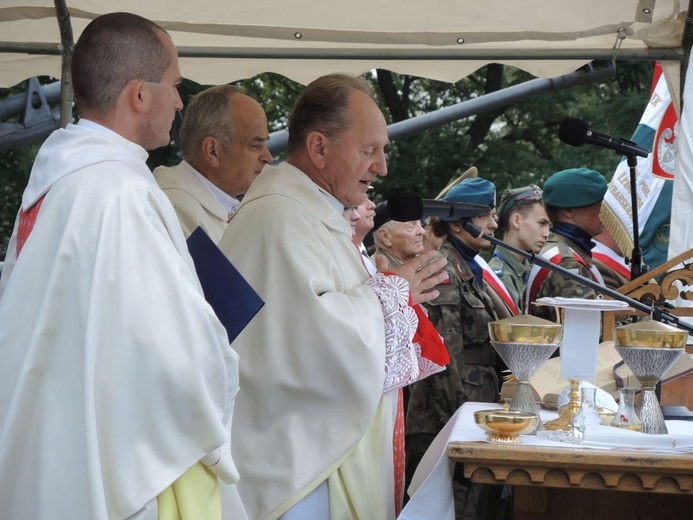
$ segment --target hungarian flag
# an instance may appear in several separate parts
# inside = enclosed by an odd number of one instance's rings
[[[637,157],[636,184],[640,246],[643,253],[643,262],[651,269],[667,261],[674,171],[676,161],[678,120],[660,64],[656,63],[654,72],[650,100],[631,139],[637,144],[653,151],[645,158]],[[609,185],[602,208],[601,217],[604,224],[625,256],[630,256],[633,248],[633,229],[630,176],[629,166],[624,156],[618,166]]]

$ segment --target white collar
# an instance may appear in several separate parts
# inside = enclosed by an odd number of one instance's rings
[[[240,203],[238,200],[222,190],[198,171],[191,165],[191,169],[202,183],[207,187],[214,198],[225,210],[229,214],[234,214]]]
[[[100,124],[93,121],[87,119],[81,118],[76,124],[77,126],[97,132],[102,134],[109,135],[114,135],[124,138],[120,134]]]
[[[327,202],[341,215],[346,207],[342,203],[331,194],[321,187],[316,184],[320,193]]]

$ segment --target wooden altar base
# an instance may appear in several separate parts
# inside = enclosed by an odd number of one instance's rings
[[[539,488],[515,486],[513,490],[513,520],[677,520],[689,520],[693,514],[691,496],[612,491],[599,491],[579,489]]]
[[[465,442],[450,442],[448,449],[449,458],[464,463],[464,474],[475,482],[514,486],[514,520],[611,520],[688,519],[693,517],[693,454],[658,454],[638,452],[619,452],[583,449],[556,448]]]

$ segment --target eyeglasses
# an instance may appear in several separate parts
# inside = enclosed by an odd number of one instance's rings
[[[359,206],[356,205],[352,206],[345,206],[343,210],[342,215],[346,218],[352,220],[356,220],[360,218],[361,216],[358,211],[358,207]]]

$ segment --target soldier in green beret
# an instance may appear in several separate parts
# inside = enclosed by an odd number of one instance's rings
[[[599,216],[603,199],[607,189],[607,184],[603,175],[596,171],[584,168],[559,171],[548,178],[544,184],[542,196],[547,214],[552,222],[551,233],[540,254],[549,261],[604,286],[604,280],[593,262],[591,251],[595,244],[591,238],[600,234],[603,226]],[[595,290],[579,282],[569,279],[558,273],[535,265],[530,272],[527,288],[526,299],[529,312],[538,316],[556,321],[556,315],[553,307],[530,305],[539,298],[551,297],[595,298],[597,294]]]
[[[498,207],[499,226],[503,231],[503,241],[521,250],[539,253],[549,237],[550,221],[545,211],[542,199],[542,191],[536,184],[505,190]],[[525,294],[528,275],[532,267],[527,259],[507,249],[497,246],[493,256],[489,262],[490,266],[508,290],[519,312],[524,313]]]
[[[408,482],[422,457],[435,437],[461,405],[468,401],[497,402],[499,389],[499,378],[494,366],[494,352],[489,340],[488,323],[497,319],[495,307],[485,287],[481,266],[476,259],[479,252],[491,245],[484,237],[476,238],[463,229],[464,220],[446,221],[435,218],[432,223],[438,236],[446,236],[439,250],[449,261],[445,268],[449,280],[436,287],[440,295],[425,305],[432,323],[443,338],[450,357],[450,363],[445,371],[413,384],[410,389],[406,420],[406,468]],[[500,491],[497,486],[472,485],[468,480],[463,478],[462,467],[458,464],[453,482],[455,500],[456,518],[493,518],[496,514],[490,509],[497,508],[500,500]],[[493,183],[480,178],[467,178],[450,189],[441,200],[481,204],[494,208],[496,193]],[[497,228],[495,209],[471,219],[486,234],[492,234]]]

